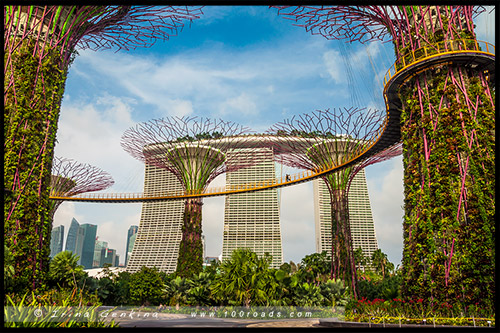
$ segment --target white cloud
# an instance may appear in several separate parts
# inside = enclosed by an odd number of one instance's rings
[[[344,77],[345,72],[343,66],[342,59],[340,53],[336,50],[329,50],[323,54],[323,60],[327,71],[330,77],[336,84],[340,84],[345,82]]]
[[[234,113],[238,114],[239,113],[246,116],[256,116],[259,112],[256,104],[253,98],[252,98],[246,93],[244,92],[239,95],[235,97],[228,99],[222,103],[220,111],[220,115],[225,115],[229,114]]]

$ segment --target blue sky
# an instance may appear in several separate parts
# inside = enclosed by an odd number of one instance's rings
[[[168,41],[158,41],[152,47],[128,51],[98,51],[82,50],[70,69],[61,111],[55,154],[60,157],[70,158],[102,168],[113,176],[115,183],[107,192],[143,192],[144,166],[125,152],[119,144],[124,131],[137,123],[156,118],[185,115],[218,118],[248,126],[257,132],[262,132],[275,123],[291,116],[328,108],[351,107],[383,108],[382,78],[394,61],[390,43],[348,44],[342,41],[331,41],[319,36],[314,36],[277,15],[276,10],[261,6],[212,6],[203,8],[204,15]],[[402,220],[403,212],[402,159],[397,158],[367,168],[366,173],[376,232],[380,247],[396,265],[400,263],[402,250]],[[117,250],[123,263],[127,231],[130,225],[139,225],[141,204],[65,203],[60,206],[55,216],[54,226],[62,224],[68,227],[73,216],[81,223],[98,224],[98,237]],[[312,184],[302,184],[282,189],[281,220],[284,260],[298,262],[306,255],[315,252]],[[207,256],[218,256],[221,252],[224,202],[222,198],[205,198],[203,209],[203,229],[206,239]],[[494,43],[494,12],[489,15],[483,14],[477,21],[478,39]],[[225,177],[220,175],[211,185],[224,185]]]

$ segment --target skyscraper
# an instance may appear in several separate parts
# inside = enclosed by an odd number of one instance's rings
[[[376,237],[366,181],[365,172],[363,168],[353,179],[348,196],[349,217],[353,249],[354,250],[361,246],[364,256],[370,258],[373,252],[378,249],[378,245]],[[313,183],[316,241],[316,251],[320,253],[325,250],[331,255],[331,244],[332,240],[331,235],[331,214],[330,195],[326,186],[322,179],[315,179]]]
[[[74,217],[71,222],[67,237],[65,249],[66,251],[70,251],[74,254],[78,256],[79,258],[77,263],[80,265],[81,264],[83,248],[83,244],[85,236],[85,229],[83,229]]]
[[[152,202],[144,202],[142,206],[142,212],[134,246],[127,265],[127,271],[134,272],[140,270],[142,266],[151,267],[156,267],[161,271],[168,273],[172,273],[176,270],[179,246],[182,237],[181,230],[184,208],[184,200],[172,200],[174,201]],[[146,164],[145,169],[145,180],[144,191],[145,195],[157,192],[165,192],[177,190],[182,191],[182,187],[179,181],[170,171]]]
[[[97,229],[97,225],[89,224],[84,224],[79,227],[84,230],[83,231],[82,249],[80,261],[80,264],[84,266],[85,269],[89,269],[92,268],[93,264],[94,251],[95,247]]]
[[[102,248],[101,251],[101,267],[102,267],[107,264],[109,265],[107,266],[116,266],[116,255],[117,257],[116,250],[114,249],[106,248]]]
[[[76,251],[77,238],[80,225],[77,220],[74,217],[71,222],[66,241],[65,248],[66,251],[70,251],[74,253],[76,253],[75,249]]]
[[[80,225],[77,220],[73,217],[67,236],[65,250],[70,251],[78,256],[79,256],[78,265],[83,265],[85,269],[90,269],[93,265],[94,252],[96,237],[97,229],[97,225],[87,224]]]
[[[57,253],[62,252],[63,248],[64,234],[64,227],[65,226],[62,225],[52,228],[51,234],[50,249],[50,258],[54,257]]]
[[[138,229],[138,226],[134,225],[133,225],[128,229],[127,238],[126,248],[125,259],[125,266],[127,266],[128,261],[132,252],[133,248],[135,242]]]
[[[225,208],[223,238],[222,260],[228,259],[234,250],[240,248],[247,248],[260,255],[268,252],[272,257],[271,267],[277,268],[282,264],[283,260],[280,224],[280,211],[277,188],[260,191],[229,195],[225,199]],[[275,168],[272,149],[262,148],[258,151],[251,149],[252,154],[261,154],[263,162],[250,167],[226,173],[226,186],[252,183],[275,178]],[[229,150],[225,156],[229,159],[237,157],[249,152],[245,149]]]
[[[94,252],[93,263],[93,267],[91,268],[95,268],[102,267],[101,258],[101,250],[107,248],[108,248],[108,243],[104,241],[99,241],[101,240],[96,239]]]

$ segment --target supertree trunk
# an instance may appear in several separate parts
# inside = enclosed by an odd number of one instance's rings
[[[7,194],[4,199],[4,233],[6,244],[13,256],[16,286],[33,289],[43,284],[48,267],[51,225],[50,220],[49,189],[58,118],[68,69],[75,54],[76,47],[93,49],[110,48],[125,49],[151,45],[157,36],[167,40],[170,31],[176,32],[181,20],[196,18],[185,6],[179,10],[167,6],[160,8],[135,6],[4,6],[4,153],[4,188]]]
[[[495,146],[495,120],[494,92],[481,72],[450,64],[423,72],[400,89],[403,106],[401,121],[402,136],[404,143],[404,161],[405,203],[403,267],[403,293],[408,296],[422,295],[450,302],[458,299],[467,304],[490,302],[494,299],[495,263],[494,259],[495,237],[494,213],[495,209],[495,170],[494,166]]]
[[[332,264],[330,276],[331,279],[340,279],[346,282],[354,294],[357,298],[356,274],[356,270],[354,258],[349,216],[348,195],[346,188],[341,188],[331,191],[332,245]]]
[[[50,239],[51,227],[49,209],[49,197],[50,175],[60,106],[64,90],[67,68],[64,64],[58,51],[48,52],[44,55],[45,66],[39,66],[39,58],[36,53],[36,41],[27,40],[10,57],[11,66],[7,68],[6,75],[11,75],[18,78],[6,92],[4,110],[4,187],[10,191],[4,202],[5,225],[4,234],[14,256],[14,266],[18,283],[22,285],[30,284],[33,288],[43,280],[44,267],[48,267],[50,250],[48,243]]]
[[[495,271],[494,250],[495,246],[494,199],[495,114],[494,91],[482,70],[456,63],[451,63],[430,68],[416,75],[402,86],[399,91],[403,107],[401,117],[401,131],[404,144],[405,216],[403,225],[405,240],[403,255],[403,294],[408,297],[415,296],[449,302],[459,300],[465,304],[486,304],[491,307],[495,292]],[[425,24],[413,25],[407,40],[412,44],[417,38],[422,45],[431,47],[440,43],[448,43],[460,47],[464,42],[462,38],[475,39],[471,20],[465,14],[450,16],[447,10],[437,7],[429,7]],[[416,18],[422,17],[423,10],[413,10]],[[406,52],[396,48],[402,58]],[[432,27],[437,27],[434,34],[429,33]],[[417,36],[427,36],[425,42]]]
[[[186,200],[183,220],[182,233],[182,237],[179,249],[179,253],[176,274],[182,277],[190,277],[202,271],[203,259],[202,226],[202,202],[201,198],[195,198]]]

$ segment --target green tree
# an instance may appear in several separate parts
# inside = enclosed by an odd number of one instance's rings
[[[78,265],[79,255],[74,254],[70,251],[62,251],[54,256],[50,262],[49,271],[49,278],[51,282],[58,285],[62,287],[77,287],[77,282],[81,279],[86,276],[82,265]]]
[[[332,306],[332,307],[337,305],[341,306],[345,306],[349,299],[349,294],[347,289],[343,281],[339,279],[335,280],[329,280],[324,283],[320,284],[320,292],[323,297],[323,305],[328,306]]]
[[[248,249],[237,249],[232,254],[229,260],[223,262],[220,266],[220,274],[216,276],[214,283],[211,288],[213,297],[214,295],[220,302],[227,303],[231,305],[239,305],[250,306],[250,304],[261,305],[268,305],[270,300],[274,298],[276,293],[277,283],[272,272],[269,267],[272,257],[267,253],[262,257],[259,258],[256,253]]]
[[[318,284],[327,280],[330,272],[331,262],[330,257],[326,251],[322,251],[322,253],[314,253],[306,256],[302,259],[300,267],[298,271],[299,277],[301,281],[310,283],[314,282]]]
[[[375,269],[375,271],[379,273],[381,272],[382,273],[382,277],[385,278],[386,272],[387,271],[388,272],[391,267],[394,268],[394,264],[390,263],[385,253],[383,253],[381,249],[377,249],[377,250],[373,252],[371,258],[372,264]]]
[[[129,286],[130,294],[130,300],[133,304],[140,305],[158,305],[162,302],[165,286],[165,284],[160,273],[157,268],[150,268],[143,266],[139,272],[131,274]]]
[[[353,252],[355,263],[356,264],[358,271],[362,265],[363,267],[367,265],[368,261],[366,257],[363,252],[363,251],[361,247],[359,247]]]

